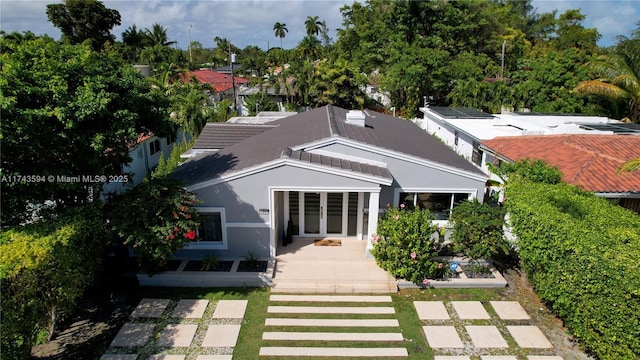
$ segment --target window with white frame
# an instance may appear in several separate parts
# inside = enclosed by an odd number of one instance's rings
[[[193,249],[227,249],[226,228],[225,208],[209,207],[201,207],[197,209],[200,220],[200,226],[197,231],[197,240],[188,243],[186,248]]]
[[[405,205],[406,208],[412,209],[416,208],[429,210],[435,220],[448,220],[452,209],[461,202],[470,198],[471,194],[467,193],[423,192],[401,192],[399,195],[399,201],[398,206]]]

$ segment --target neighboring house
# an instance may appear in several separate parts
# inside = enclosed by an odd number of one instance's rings
[[[619,173],[618,169],[626,161],[638,158],[640,154],[640,128],[635,135],[560,135],[505,137],[500,137],[482,142],[481,149],[487,153],[487,161],[491,162],[495,160],[512,162],[524,159],[543,160],[550,165],[558,168],[563,173],[563,181],[578,186],[599,196],[617,201],[620,205],[640,213],[640,172]]]
[[[553,114],[523,113],[489,114],[473,109],[430,106],[419,109],[424,115],[424,119],[416,119],[415,122],[428,133],[436,136],[462,156],[489,174],[484,155],[480,147],[481,142],[501,136],[520,136],[566,134],[613,134],[612,129],[606,129],[606,125],[624,124],[619,121],[597,116]]]
[[[214,251],[221,257],[245,256],[249,250],[259,257],[276,257],[277,244],[288,230],[290,234],[302,237],[354,237],[370,243],[371,238],[376,232],[379,214],[388,206],[407,204],[428,209],[444,224],[450,211],[459,201],[476,198],[482,201],[486,177],[480,170],[409,121],[370,111],[350,111],[329,105],[268,123],[269,127],[251,136],[231,139],[232,144],[188,160],[178,168],[172,176],[186,183],[186,189],[195,193],[201,201],[198,208],[202,221],[199,233],[200,241],[188,243],[176,256],[199,257],[206,251]]]
[[[206,69],[200,69],[185,73],[182,77],[183,81],[189,81],[194,77],[202,84],[208,84],[215,90],[215,94],[213,94],[213,101],[219,101],[226,98],[233,101],[234,87],[235,85],[235,91],[238,92],[240,87],[246,85],[249,81],[248,79],[241,77],[233,76],[227,73],[222,73],[214,70]]]
[[[127,176],[127,182],[113,182],[106,184],[103,188],[104,193],[109,193],[113,192],[118,193],[125,191],[130,187],[141,183],[145,177],[149,176],[158,164],[161,154],[167,159],[176,143],[176,136],[165,138],[160,138],[150,133],[145,135],[140,135],[134,145],[130,146],[129,155],[131,158],[131,162],[122,166],[122,174]]]

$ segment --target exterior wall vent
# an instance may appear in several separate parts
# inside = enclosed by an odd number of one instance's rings
[[[355,110],[351,110],[347,113],[346,118],[346,123],[352,125],[363,127],[365,127],[365,115],[363,111]]]

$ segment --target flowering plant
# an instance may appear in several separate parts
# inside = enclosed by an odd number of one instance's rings
[[[379,266],[392,274],[393,276],[411,281],[419,285],[428,285],[426,279],[433,278],[442,272],[438,262],[433,260],[441,246],[440,237],[436,234],[438,230],[432,219],[429,210],[416,209],[412,210],[404,208],[389,208],[379,222],[377,233],[372,236],[373,247],[371,251]]]
[[[198,215],[194,207],[196,200],[194,195],[183,189],[177,182],[166,179],[154,179],[143,183],[116,197],[112,200],[110,218],[112,227],[135,252],[140,266],[150,275],[160,271],[168,262],[176,251],[183,247],[186,241],[197,240]]]

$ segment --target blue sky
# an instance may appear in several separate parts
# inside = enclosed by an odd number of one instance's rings
[[[280,40],[273,35],[273,24],[277,21],[286,24],[289,31],[283,41],[284,48],[294,48],[304,35],[304,22],[307,16],[316,16],[325,21],[335,39],[335,30],[341,26],[342,19],[339,8],[350,2],[333,0],[252,0],[182,0],[178,1],[160,0],[104,0],[105,6],[119,11],[122,18],[122,25],[114,29],[113,34],[121,40],[121,33],[133,24],[142,29],[151,27],[153,23],[158,22],[167,28],[169,39],[177,41],[180,48],[187,49],[190,35],[193,41],[198,41],[205,47],[214,47],[213,38],[217,36],[230,39],[234,45],[243,48],[248,45],[256,45],[264,49],[280,45]],[[604,47],[614,44],[616,35],[630,35],[640,17],[640,0],[589,0],[573,1],[551,0],[534,0],[533,5],[541,12],[548,12],[557,9],[559,14],[569,9],[579,8],[587,17],[583,24],[589,28],[596,27],[602,36],[599,44]],[[62,1],[20,0],[0,0],[0,28],[6,32],[30,30],[37,34],[48,34],[57,40],[61,33],[48,22],[46,15],[46,4]]]

